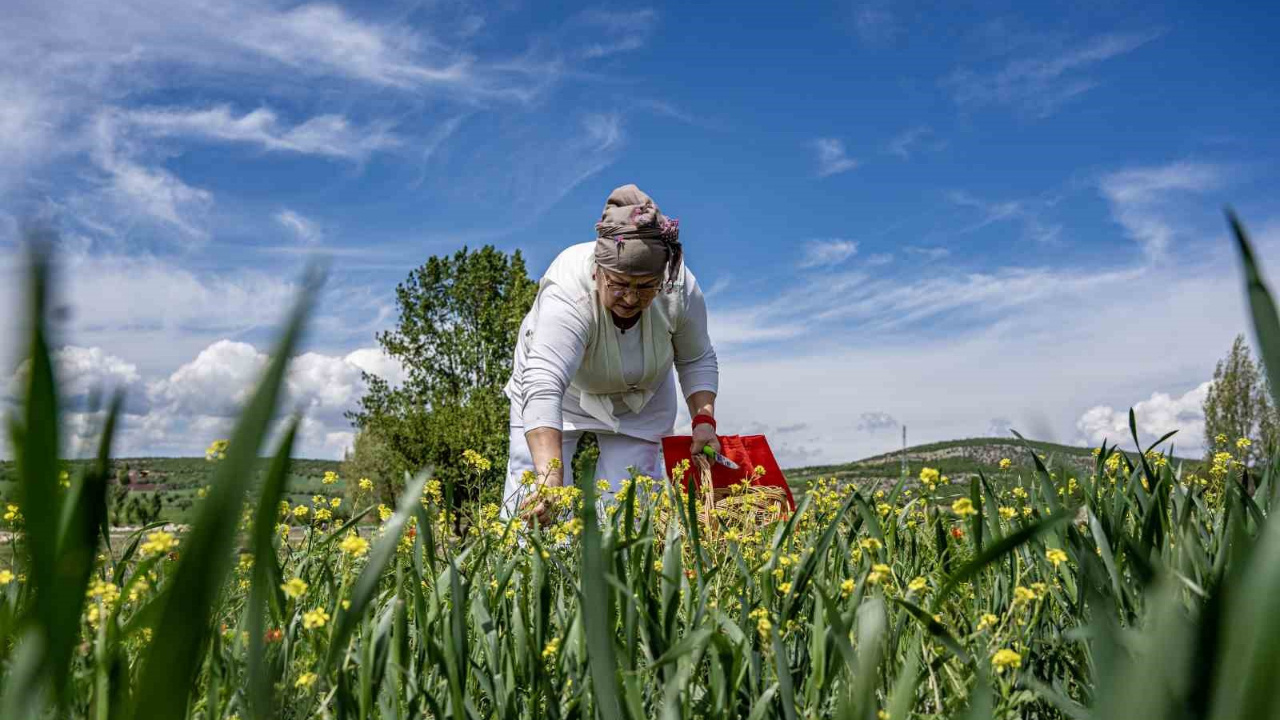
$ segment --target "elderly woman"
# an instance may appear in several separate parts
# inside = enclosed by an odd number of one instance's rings
[[[557,486],[574,482],[569,465],[580,436],[588,430],[597,434],[600,452],[595,476],[609,480],[612,494],[633,468],[640,474],[663,477],[660,438],[672,433],[677,411],[673,366],[691,417],[694,454],[708,444],[720,452],[713,419],[718,382],[717,358],[708,334],[705,300],[692,273],[684,266],[677,219],[667,219],[649,196],[632,184],[611,192],[596,228],[597,240],[572,246],[561,252],[541,279],[536,300],[520,326],[512,375],[504,390],[511,401],[509,461],[504,496],[503,517],[519,512],[546,525],[552,512],[521,480],[532,470],[537,485]]]

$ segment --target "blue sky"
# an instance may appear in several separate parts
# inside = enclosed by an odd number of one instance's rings
[[[430,255],[488,243],[524,253],[535,275],[568,244],[591,239],[593,222],[612,187],[634,181],[681,221],[688,262],[707,292],[722,371],[721,415],[724,432],[766,432],[785,465],[845,460],[896,447],[905,422],[912,442],[1019,432],[1072,444],[1121,440],[1130,405],[1149,436],[1180,428],[1181,449],[1199,451],[1200,404],[1215,361],[1248,325],[1221,208],[1231,202],[1254,231],[1265,261],[1280,267],[1280,209],[1274,191],[1280,154],[1277,19],[1253,5],[988,3],[954,10],[904,2],[813,3],[785,11],[773,4],[613,6],[451,2],[335,3],[17,0],[0,47],[0,209],[1,337],[15,338],[21,223],[39,220],[61,231],[66,322],[58,366],[72,388],[72,444],[90,436],[96,418],[85,403],[90,386],[125,386],[130,396],[123,454],[196,454],[225,430],[259,367],[308,257],[327,256],[332,273],[315,326],[290,380],[291,402],[309,413],[301,454],[337,458],[352,438],[342,414],[360,396],[360,368],[395,377],[397,369],[377,352],[373,333],[395,324],[394,285]],[[15,343],[0,344],[0,390],[11,400],[21,371]]]

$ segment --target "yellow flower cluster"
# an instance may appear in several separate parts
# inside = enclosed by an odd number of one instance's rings
[[[350,530],[345,538],[339,543],[339,548],[345,553],[354,557],[359,557],[367,553],[369,546],[368,541],[358,535],[354,530]]]
[[[315,608],[315,609],[305,612],[302,619],[304,628],[309,630],[320,628],[326,625],[331,618],[330,614],[322,608]]]
[[[976,514],[977,512],[972,502],[969,498],[960,498],[953,502],[952,506],[952,510],[958,517],[963,518]]]
[[[363,492],[371,492],[373,489],[373,483],[368,477],[359,479],[358,484],[358,489]]]
[[[1008,458],[1002,458],[999,462],[999,470],[1009,470],[1012,465],[1012,461]]]
[[[6,511],[3,518],[6,522],[14,522],[22,519],[19,506],[9,502],[6,506]]]
[[[300,675],[295,683],[295,688],[308,688],[315,683],[317,679],[317,675],[312,672],[305,672]]]
[[[307,583],[300,578],[294,577],[282,584],[281,588],[287,597],[294,599],[299,598],[305,594],[309,587]]]
[[[212,441],[206,450],[206,461],[215,462],[224,459],[229,446],[229,441],[225,439],[221,439]]]
[[[759,607],[749,612],[749,618],[755,620],[757,625],[757,630],[761,637],[767,639],[772,628],[772,625],[767,608]]]
[[[992,664],[997,673],[1003,673],[1006,668],[1011,668],[1016,669],[1021,667],[1022,656],[1011,649],[1005,648],[997,651],[992,658]]]
[[[478,473],[486,472],[492,468],[491,461],[481,455],[472,449],[468,449],[463,451],[463,462],[474,471]]]
[[[146,541],[138,547],[145,557],[168,553],[177,547],[178,542],[175,536],[168,532],[157,530],[148,534]]]
[[[332,485],[337,483],[340,479],[338,474],[333,471],[326,471],[323,476],[322,480],[322,484],[327,485]]]
[[[885,564],[874,564],[871,571],[867,577],[868,584],[878,584],[885,581],[893,582],[893,574],[891,568]]]
[[[1055,568],[1062,563],[1068,561],[1068,556],[1063,550],[1056,548],[1053,548],[1046,550],[1046,558],[1053,564]]]
[[[14,581],[15,577],[14,573],[7,569],[0,570],[0,585],[7,585]]]

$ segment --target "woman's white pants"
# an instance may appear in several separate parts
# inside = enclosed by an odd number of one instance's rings
[[[610,499],[619,488],[622,481],[630,477],[632,467],[637,473],[661,479],[665,474],[660,443],[603,431],[593,431],[598,439],[600,455],[596,465],[595,477],[590,480],[607,479],[611,489],[599,494],[601,499]],[[525,472],[534,470],[533,460],[525,438],[524,428],[512,425],[510,429],[509,456],[501,516],[505,519],[514,515],[530,489],[520,482]],[[562,453],[565,485],[574,484],[571,463],[578,443],[585,430],[567,430],[562,433],[563,441]]]

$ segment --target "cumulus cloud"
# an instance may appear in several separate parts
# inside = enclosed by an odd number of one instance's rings
[[[1149,399],[1136,402],[1133,406],[1140,439],[1146,444],[1176,429],[1178,434],[1166,442],[1175,444],[1180,456],[1199,456],[1205,449],[1203,404],[1212,382],[1205,381],[1193,389],[1177,396],[1161,392],[1153,392]],[[1132,445],[1132,436],[1128,419],[1128,409],[1117,410],[1107,405],[1097,405],[1086,410],[1076,422],[1079,439],[1090,446],[1099,446],[1104,439],[1112,445]]]

